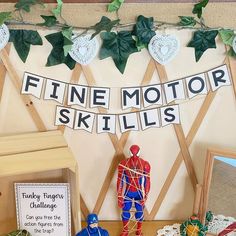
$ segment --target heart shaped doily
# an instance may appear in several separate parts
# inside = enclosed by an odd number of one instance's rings
[[[150,41],[148,47],[149,52],[154,59],[159,63],[163,65],[164,65],[171,61],[177,54],[179,52],[180,46],[179,40],[173,35],[166,35],[156,34]]]
[[[157,232],[157,236],[180,236],[180,224],[176,224],[172,225],[168,225],[163,228],[158,230]]]
[[[90,63],[96,56],[98,52],[99,46],[98,42],[96,38],[90,39],[91,37],[91,35],[83,35],[79,37],[78,37],[73,40],[73,43],[72,48],[69,53],[72,58],[77,62],[83,65],[86,65]]]
[[[10,34],[8,28],[5,24],[2,24],[0,27],[0,50],[4,48],[7,44],[9,40]]]

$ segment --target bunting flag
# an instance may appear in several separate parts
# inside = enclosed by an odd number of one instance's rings
[[[63,104],[65,91],[66,87],[66,83],[54,80],[48,79],[47,78],[46,83],[44,96],[44,100],[53,100],[59,103]]]
[[[200,74],[186,78],[186,86],[188,94],[188,96],[190,99],[196,96],[197,95],[206,95],[208,92],[207,84],[205,74],[203,73],[201,74]]]
[[[117,115],[103,114],[97,114],[89,112],[61,106],[57,106],[56,111],[56,118],[55,125],[62,125],[66,126],[75,130],[84,130],[92,133],[94,128],[95,119],[97,120],[96,125],[96,129],[98,134],[103,133],[110,133],[114,134],[117,133],[116,121],[118,118],[121,133],[129,131],[140,131],[139,119],[140,117],[141,129],[144,130],[150,128],[157,128],[172,124],[180,124],[179,105],[173,105],[164,107],[151,109],[145,111],[135,112],[126,113]]]
[[[133,108],[139,109],[139,112],[127,112],[123,114],[97,114],[83,110],[59,106],[56,107],[55,125],[64,125],[75,130],[84,130],[93,133],[95,120],[97,121],[96,129],[97,133],[107,133],[116,134],[116,122],[118,119],[121,133],[128,131],[132,131],[145,130],[149,128],[157,128],[172,124],[180,124],[180,113],[178,105],[171,105],[178,100],[191,99],[198,95],[206,95],[210,89],[214,91],[222,87],[231,85],[231,79],[226,64],[199,74],[161,84],[157,84],[145,86],[121,88],[121,106],[122,110]],[[42,98],[45,100],[53,100],[60,104],[65,104],[69,106],[78,106],[84,109],[88,107],[93,108],[102,107],[108,110],[110,103],[110,95],[113,88],[101,87],[93,87],[76,84],[71,84],[26,72],[24,74],[21,93],[32,95],[39,99]],[[150,106],[157,106],[157,108],[145,110]]]
[[[72,105],[77,105],[85,108],[87,103],[88,91],[88,87],[74,84],[69,84],[68,87],[68,96],[67,105],[71,106]]]
[[[158,85],[151,85],[142,87],[143,103],[145,104],[143,104],[145,108],[152,105],[163,105],[163,97],[162,86],[157,84]]]

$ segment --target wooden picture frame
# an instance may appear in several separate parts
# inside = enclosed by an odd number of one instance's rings
[[[0,141],[0,207],[1,211],[0,218],[0,234],[1,236],[17,228],[17,214],[15,204],[14,183],[70,183],[71,224],[72,230],[72,235],[75,235],[81,228],[79,181],[79,175],[77,162],[68,146],[66,141],[60,131],[48,131],[46,132],[35,132],[15,135],[1,136]]]
[[[208,149],[207,152],[205,163],[204,175],[203,184],[202,196],[200,212],[200,219],[203,224],[205,223],[205,218],[207,210],[209,197],[209,192],[212,178],[212,174],[214,162],[214,157],[216,156],[220,156],[236,159],[236,150],[219,149],[215,149],[211,148],[213,149]]]

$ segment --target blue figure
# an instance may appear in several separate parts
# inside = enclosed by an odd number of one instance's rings
[[[98,226],[98,218],[96,214],[89,214],[87,217],[87,222],[88,226],[76,234],[76,236],[109,236],[109,232],[108,234],[107,230],[103,229],[102,228]]]

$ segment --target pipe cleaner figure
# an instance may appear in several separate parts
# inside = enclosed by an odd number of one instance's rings
[[[205,236],[208,229],[209,228],[205,225],[202,225],[202,224],[199,219],[196,215],[193,215],[187,220],[183,223],[181,224],[180,229],[180,235],[183,236]]]
[[[87,224],[88,224],[86,228],[82,229],[81,231],[76,234],[76,236],[109,236],[109,233],[104,229],[98,226],[98,218],[96,214],[89,214],[87,217]]]
[[[123,231],[120,236],[129,236],[129,229],[128,225],[131,218],[131,209],[134,202],[135,209],[135,219],[137,226],[136,235],[140,236],[144,234],[142,234],[142,226],[144,205],[147,199],[148,194],[150,189],[150,168],[151,170],[150,164],[146,161],[139,157],[140,149],[138,145],[132,145],[130,148],[131,157],[120,162],[118,168],[117,190],[118,196],[118,205],[122,210]]]

